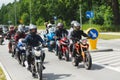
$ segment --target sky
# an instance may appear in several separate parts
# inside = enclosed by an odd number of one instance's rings
[[[0,6],[1,8],[2,4],[8,5],[6,4],[11,3],[15,1],[13,0],[0,0]]]

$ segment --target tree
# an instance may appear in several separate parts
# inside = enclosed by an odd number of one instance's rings
[[[113,16],[114,20],[115,21],[113,21],[115,25],[120,25],[120,15],[119,8],[119,4],[118,0],[111,0],[112,5],[112,9],[114,17]]]

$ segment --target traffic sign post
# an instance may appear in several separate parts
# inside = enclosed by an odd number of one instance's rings
[[[88,36],[92,39],[88,39],[89,45],[90,45],[89,49],[92,50],[98,49],[97,48],[97,44],[99,33],[96,29],[92,28],[89,28],[87,31]]]
[[[86,18],[90,19],[89,20],[90,28],[91,26],[91,20],[94,16],[94,12],[92,11],[86,11]]]

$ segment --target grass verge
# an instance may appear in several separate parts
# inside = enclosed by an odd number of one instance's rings
[[[7,80],[3,71],[1,67],[0,68],[0,80]]]
[[[99,39],[109,40],[112,39],[120,39],[120,35],[116,35],[104,34],[100,34],[99,37]]]

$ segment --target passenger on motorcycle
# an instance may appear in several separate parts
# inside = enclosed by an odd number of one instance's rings
[[[37,27],[35,25],[31,24],[30,23],[29,29],[30,33],[26,36],[23,42],[25,42],[27,46],[30,46],[34,47],[39,46],[39,42],[40,42],[44,45],[45,45],[43,39],[38,35],[37,34]],[[32,56],[34,56],[30,54],[28,50],[27,50],[26,54],[28,65],[28,70],[32,71],[31,70],[31,65],[32,63],[30,62],[34,62],[30,60],[32,60],[31,57]],[[34,73],[32,73],[33,77],[37,76],[36,75],[35,71],[36,73],[36,71],[34,67]],[[43,58],[43,62],[44,62],[45,54],[44,54]],[[45,69],[44,65],[43,68],[44,69]]]
[[[80,30],[81,27],[79,23],[77,22],[75,22],[74,25],[74,29],[71,33],[71,38],[73,42],[74,45],[76,42],[76,40],[80,40],[82,37],[82,36],[86,37],[90,37],[85,33],[84,34],[83,30]],[[76,54],[77,53],[74,53],[75,48],[73,44],[73,52],[72,57],[74,58]]]
[[[6,39],[10,40],[9,41],[8,45],[9,53],[13,52],[12,51],[12,41],[11,43],[12,36],[13,38],[16,32],[15,27],[12,25],[10,25],[9,30],[7,34]]]
[[[57,26],[57,30],[55,31],[56,37],[55,35],[56,41],[56,55],[58,55],[58,45],[60,45],[59,42],[59,40],[63,37],[68,35],[68,31],[65,29],[64,28],[64,24],[62,23],[58,23]]]
[[[74,29],[74,23],[77,23],[77,21],[73,20],[71,23],[71,27],[69,31],[68,37],[70,42],[70,47],[69,45],[70,49],[70,54],[72,55],[73,43],[71,39],[70,38],[71,34]]]

